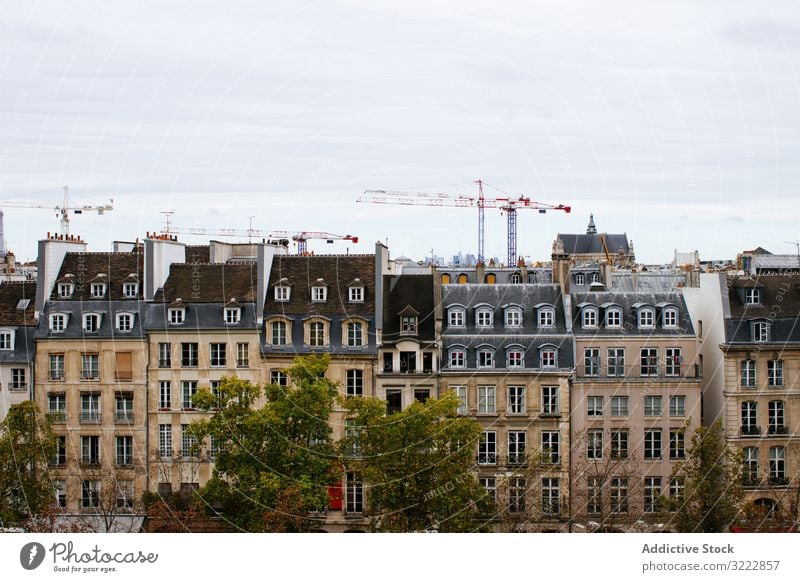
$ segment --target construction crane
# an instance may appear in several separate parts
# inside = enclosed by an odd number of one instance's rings
[[[484,194],[485,181],[477,180],[477,194],[452,195],[445,193],[434,193],[378,190],[366,190],[357,202],[381,204],[438,206],[443,207],[478,207],[478,261],[484,263],[485,236],[484,238],[485,225],[484,208],[498,208],[507,215],[507,242],[508,266],[514,266],[517,261],[517,211],[521,209],[538,210],[541,215],[551,209],[571,213],[571,207],[562,204],[556,205],[537,202],[527,197],[503,197],[487,198]]]
[[[179,227],[173,226],[168,222],[162,233],[166,235],[177,234],[205,236],[238,237],[277,239],[289,239],[297,243],[297,254],[302,255],[307,253],[307,241],[314,239],[325,240],[330,244],[338,240],[351,241],[354,245],[358,243],[359,237],[351,235],[339,235],[325,232],[311,231],[288,231],[284,230],[266,231],[251,228],[245,229],[214,229]]]
[[[96,212],[100,215],[113,210],[113,199],[110,199],[110,204],[93,206],[92,205],[70,206],[69,197],[69,190],[68,186],[63,186],[63,205],[55,205],[51,203],[27,202],[22,202],[10,200],[6,201],[0,201],[0,207],[29,208],[54,210],[57,217],[60,217],[61,235],[67,237],[70,233],[70,214],[82,214],[85,212]]]

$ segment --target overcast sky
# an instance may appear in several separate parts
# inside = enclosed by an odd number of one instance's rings
[[[601,232],[627,232],[643,262],[670,262],[674,250],[699,250],[703,259],[733,258],[738,251],[760,245],[779,253],[793,252],[798,232],[800,162],[800,20],[796,2],[745,0],[708,2],[652,1],[472,2],[403,0],[394,2],[77,2],[24,0],[3,3],[0,24],[0,199],[59,202],[58,185],[70,185],[74,202],[100,204],[114,197],[115,210],[110,215],[76,217],[72,230],[88,239],[92,250],[108,250],[113,239],[131,240],[163,225],[162,211],[174,210],[173,224],[188,227],[247,228],[250,215],[261,229],[318,230],[361,237],[349,252],[372,252],[374,240],[387,240],[393,256],[451,255],[476,249],[476,210],[385,206],[355,203],[365,188],[471,194],[479,177],[503,192],[574,207],[572,214],[519,212],[519,253],[539,260],[548,259],[556,232],[583,232],[591,211]],[[9,247],[25,258],[35,256],[35,241],[59,225],[49,211],[5,208],[5,232]],[[487,210],[487,255],[505,258],[505,217]],[[325,243],[309,244],[316,251],[331,250]]]

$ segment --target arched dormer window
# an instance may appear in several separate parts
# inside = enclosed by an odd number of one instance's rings
[[[446,274],[446,273],[441,275],[441,284],[446,285],[446,284],[450,284],[451,280],[450,274]]]
[[[480,328],[488,328],[493,326],[493,310],[491,306],[486,305],[482,306],[476,306],[475,312],[475,316],[476,326]]]
[[[466,315],[466,311],[464,307],[460,305],[455,305],[447,308],[448,318],[448,326],[460,328],[465,326]]]
[[[462,345],[455,345],[449,348],[448,355],[449,368],[466,368],[466,348]]]
[[[540,368],[558,368],[558,347],[552,344],[541,345],[539,350],[540,360]]]
[[[539,328],[551,328],[555,326],[555,310],[554,305],[542,303],[535,306],[537,313],[537,324]]]
[[[619,305],[612,303],[604,303],[601,307],[605,310],[604,323],[605,327],[610,328],[622,328],[622,310]]]
[[[504,313],[505,323],[505,327],[510,328],[520,328],[523,324],[523,308],[519,305],[510,305],[505,308]]]
[[[484,282],[487,284],[496,284],[496,275],[493,273],[487,273],[484,278]]]
[[[519,345],[511,345],[506,349],[507,363],[507,368],[523,368],[525,364],[524,358],[525,350],[523,346]]]
[[[582,303],[577,306],[580,308],[581,318],[581,324],[583,328],[593,329],[598,327],[599,313],[597,307],[589,303]]]
[[[762,343],[770,341],[770,323],[766,320],[757,320],[752,322],[752,335],[754,343]]]
[[[516,272],[512,274],[511,275],[509,280],[511,284],[521,284],[522,282],[522,277],[521,273]]]
[[[578,285],[584,285],[586,284],[585,275],[582,273],[576,273],[574,277],[575,279],[575,284]]]
[[[651,306],[642,303],[638,303],[633,305],[633,306],[637,313],[637,327],[641,329],[650,329],[655,327],[655,309]]]
[[[460,284],[467,284],[468,280],[467,274],[463,274],[463,273],[458,275],[457,279],[457,283]]]
[[[494,368],[494,357],[495,349],[491,346],[486,345],[478,347],[477,352],[477,368]]]

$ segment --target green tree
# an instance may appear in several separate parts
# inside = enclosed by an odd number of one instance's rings
[[[686,461],[675,467],[672,478],[683,478],[685,487],[683,497],[670,500],[670,509],[674,511],[673,523],[680,532],[723,532],[734,522],[739,514],[743,493],[741,485],[743,464],[740,451],[727,444],[721,421],[717,420],[711,427],[700,427],[695,430],[688,448]]]
[[[194,397],[197,408],[213,413],[208,419],[193,423],[191,431],[199,443],[216,446],[214,475],[198,494],[206,503],[220,508],[227,519],[244,531],[307,531],[315,525],[308,512],[327,506],[327,487],[337,479],[337,463],[328,422],[336,395],[336,384],[324,377],[329,361],[329,355],[297,357],[288,372],[293,386],[259,386],[235,377],[222,379],[215,394],[204,388]]]
[[[56,450],[56,440],[48,419],[40,413],[37,406],[32,401],[27,401],[11,406],[5,419],[0,424],[0,518],[5,526],[16,525],[26,518],[38,513],[54,503],[54,489],[49,477],[48,464]]]
[[[386,416],[386,402],[377,399],[350,398],[343,402],[348,418],[348,434],[340,444],[347,470],[357,471],[369,486],[367,498],[368,508],[375,530],[400,532],[434,530],[441,532],[471,531],[479,528],[490,507],[488,497],[475,478],[475,451],[481,428],[475,419],[457,416],[458,398],[451,393],[438,400],[430,399],[424,403],[416,402],[401,412]]]

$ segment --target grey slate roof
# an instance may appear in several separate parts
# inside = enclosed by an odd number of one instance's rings
[[[242,303],[238,306],[241,310],[241,315],[239,323],[233,324],[226,324],[224,318],[224,303],[188,303],[184,304],[185,312],[185,318],[183,324],[168,324],[168,303],[155,302],[147,305],[145,323],[145,329],[150,332],[168,331],[183,332],[190,330],[233,330],[249,329],[255,332],[256,326],[255,303]]]
[[[694,335],[694,330],[686,304],[680,292],[662,293],[626,293],[604,292],[572,293],[573,315],[573,332],[577,335],[613,335],[636,336],[667,335],[667,336]],[[599,329],[583,329],[581,321],[581,309],[577,306],[586,303],[599,307]],[[638,329],[637,310],[635,306],[646,305],[652,307],[656,310],[656,324],[655,329]],[[607,328],[603,325],[605,310],[600,306],[614,304],[622,308],[622,328]],[[678,328],[664,328],[661,324],[661,306],[668,304],[678,308]]]
[[[388,343],[411,337],[420,341],[435,341],[435,331],[436,307],[434,297],[434,280],[433,275],[401,275],[401,276],[384,276],[384,324],[382,336],[382,342]],[[415,336],[400,335],[400,314],[408,305],[418,313],[418,332]]]
[[[753,344],[752,323],[756,320],[770,322],[769,340],[765,345],[771,345],[800,342],[800,274],[776,275],[745,276],[729,280],[728,294],[731,318],[725,320],[726,342],[730,344]],[[759,288],[762,301],[757,305],[745,305],[745,293],[747,288]]]
[[[15,330],[15,341],[13,350],[0,350],[0,364],[5,363],[17,363],[24,364],[33,362],[35,353],[34,340],[36,329],[34,326],[3,326],[9,329]]]
[[[142,301],[133,300],[119,301],[96,300],[92,301],[59,300],[46,302],[44,310],[40,318],[35,337],[39,339],[79,339],[83,338],[118,339],[144,338],[143,325],[143,317],[146,311],[146,304]],[[53,313],[64,313],[69,314],[66,329],[62,332],[51,332],[49,328],[49,315]],[[116,313],[134,313],[133,327],[130,332],[123,332],[116,330]],[[83,314],[98,313],[102,315],[98,332],[88,332],[83,330]]]
[[[565,254],[604,254],[603,248],[599,234],[563,234],[559,233],[556,238],[563,244]],[[606,239],[609,253],[613,255],[621,251],[625,253],[631,252],[626,234],[602,234]]]

